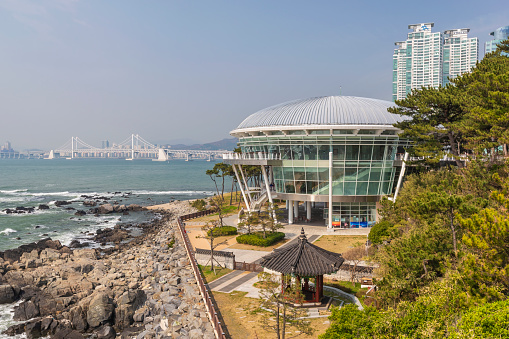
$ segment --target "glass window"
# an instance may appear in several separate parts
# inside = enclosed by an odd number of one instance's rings
[[[318,148],[318,152],[319,160],[328,160],[329,158],[329,152],[330,146],[328,145],[319,145]]]
[[[368,186],[368,182],[357,182],[356,193],[356,195],[365,195],[367,194]]]
[[[305,131],[301,130],[291,130],[286,132],[288,133],[286,134],[291,135],[305,135]]]
[[[318,179],[318,172],[316,167],[306,167],[306,180],[310,180],[317,181]]]
[[[283,160],[290,160],[292,159],[291,154],[291,150],[289,145],[281,145],[280,148],[281,156]]]
[[[285,180],[285,192],[288,193],[295,193],[295,188],[293,180],[289,181],[290,180]]]
[[[375,130],[366,130],[362,129],[360,130],[359,130],[357,134],[360,135],[372,135],[376,134],[377,131]]]
[[[277,180],[283,179],[282,168],[280,167],[273,167],[273,171],[274,179]]]
[[[361,145],[360,152],[360,160],[371,160],[372,158],[373,146],[369,145]]]
[[[304,160],[303,146],[301,145],[292,145],[291,147],[293,160]]]
[[[336,160],[345,160],[345,145],[333,145],[333,159]]]
[[[284,167],[283,170],[283,178],[286,180],[294,180],[293,172],[293,168],[291,167]]]
[[[329,178],[329,169],[327,168],[318,168],[318,172],[319,180],[323,182],[328,182]]]
[[[317,158],[317,149],[316,145],[304,145],[304,150],[305,160],[316,160]]]
[[[368,187],[368,195],[379,195],[378,193],[379,183],[378,181],[370,181]]]
[[[305,168],[303,167],[294,167],[294,178],[296,181],[299,180],[306,180],[306,175]]]
[[[358,160],[359,149],[359,145],[346,145],[346,160]]]
[[[342,182],[333,182],[333,192],[332,190],[333,195],[342,195],[344,194],[344,190],[343,185],[345,184],[341,181]]]
[[[344,195],[355,195],[356,187],[356,182],[345,182],[344,185]]]
[[[312,130],[308,132],[310,133],[308,134],[313,135],[317,135],[330,134],[330,130]]]

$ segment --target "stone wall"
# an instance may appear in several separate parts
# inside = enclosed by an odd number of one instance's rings
[[[222,266],[230,269],[234,269],[235,261],[235,256],[233,252],[219,251],[214,251],[215,264],[219,263]],[[196,248],[195,257],[199,265],[210,266],[211,251],[206,249],[202,249]]]

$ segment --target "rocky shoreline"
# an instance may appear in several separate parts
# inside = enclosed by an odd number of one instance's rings
[[[114,246],[106,249],[70,248],[50,239],[46,239],[11,250],[0,252],[0,303],[10,303],[21,299],[14,312],[15,320],[22,322],[9,328],[5,333],[9,335],[25,333],[28,338],[50,337],[57,338],[214,338],[214,334],[176,223],[176,216],[195,212],[187,201],[171,203],[165,211],[160,211],[162,218],[143,226],[143,234],[125,243],[125,231],[121,226],[114,229],[102,230],[93,238],[97,241],[106,244],[113,242]]]

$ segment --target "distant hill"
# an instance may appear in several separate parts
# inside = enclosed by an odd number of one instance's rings
[[[187,145],[182,144],[170,145],[171,149],[182,150],[226,150],[231,151],[238,146],[237,145],[238,139],[236,138],[226,138],[219,141],[212,142],[203,144],[199,144]]]

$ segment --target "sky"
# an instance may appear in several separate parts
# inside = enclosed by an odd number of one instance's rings
[[[434,31],[470,27],[469,37],[479,37],[481,58],[490,32],[499,27],[509,25],[509,2],[505,0],[477,1],[468,0],[430,1],[319,1],[277,0],[238,1],[206,0],[201,1],[59,0],[0,0],[0,145],[9,140],[15,150],[37,148],[47,150],[58,148],[75,136],[92,145],[100,146],[102,139],[120,143],[134,133],[153,143],[201,143],[223,139],[249,115],[267,107],[291,100],[318,96],[345,95],[391,100],[392,88],[392,56],[395,42],[406,39],[409,24],[435,22]]]

